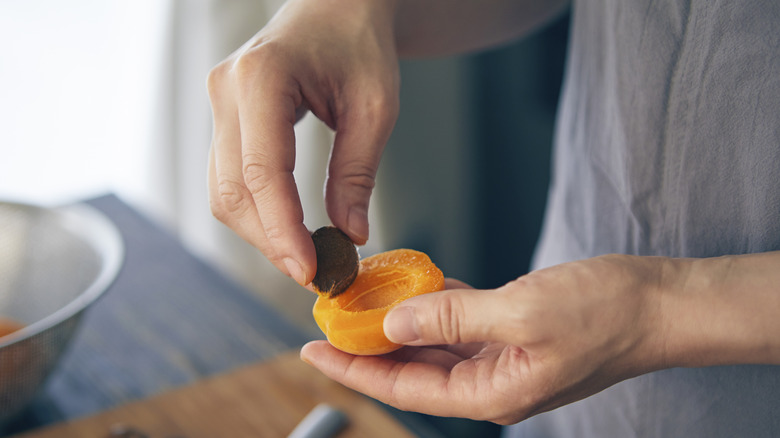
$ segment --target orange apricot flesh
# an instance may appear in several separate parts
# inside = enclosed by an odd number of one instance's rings
[[[383,320],[388,311],[406,299],[423,294],[443,290],[445,277],[425,253],[408,249],[399,249],[381,253],[361,260],[357,276],[352,284],[342,293],[332,298],[325,296],[319,296],[313,307],[313,316],[318,325],[333,346],[345,352],[357,355],[378,355],[393,351],[401,347],[385,337],[383,329]]]
[[[0,318],[0,337],[6,336],[19,330],[25,327],[24,325],[18,322],[8,318]]]

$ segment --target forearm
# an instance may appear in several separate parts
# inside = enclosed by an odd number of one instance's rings
[[[550,21],[565,10],[570,0],[355,0],[289,0],[280,10],[276,17],[312,17],[313,22],[327,20],[350,29],[371,28],[379,41],[388,41],[394,44],[398,55],[403,57],[447,55],[472,51],[508,42],[532,31]],[[306,20],[280,20],[298,25]],[[306,33],[311,29],[300,27],[296,31]],[[278,20],[271,20],[276,25]]]
[[[560,14],[569,2],[564,0],[394,0],[396,9],[395,18],[395,30],[398,53],[402,56],[419,56],[442,55],[466,52],[501,44],[531,32]]]
[[[733,364],[780,364],[780,251],[757,254],[714,258],[673,260],[668,266],[664,290],[658,294],[662,341],[666,366],[703,366]]]

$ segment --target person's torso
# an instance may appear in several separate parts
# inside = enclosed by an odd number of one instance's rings
[[[574,4],[567,72],[556,134],[553,180],[544,229],[535,260],[535,268],[608,253],[701,257],[780,250],[780,1],[769,1],[583,0]],[[509,436],[548,437],[684,437],[780,436],[780,366],[738,366],[713,368],[668,370],[625,381],[581,402],[535,417],[510,430]]]

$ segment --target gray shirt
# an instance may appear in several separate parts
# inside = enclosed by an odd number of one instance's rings
[[[774,0],[581,0],[574,3],[569,55],[556,135],[553,179],[544,229],[535,259],[536,268],[607,253],[701,257],[780,250],[780,1]],[[533,418],[507,431],[510,437],[780,437],[780,366],[726,366],[696,369],[670,369],[627,380],[582,401]]]

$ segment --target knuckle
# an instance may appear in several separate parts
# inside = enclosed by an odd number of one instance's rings
[[[358,122],[371,131],[386,136],[391,132],[400,111],[400,97],[398,92],[391,87],[383,86],[381,80],[367,84],[361,81],[347,92],[350,97],[348,106],[341,106],[337,113],[339,119],[347,119],[351,122]]]
[[[336,173],[334,182],[336,182],[342,185],[359,188],[371,192],[375,186],[375,168],[370,164],[358,161],[352,161],[346,165]]]
[[[369,93],[364,104],[363,113],[371,120],[375,120],[379,126],[385,126],[394,122],[396,118],[400,108],[399,96],[396,94],[384,89],[380,89]]]
[[[251,193],[255,195],[262,193],[266,189],[274,175],[281,171],[268,164],[270,161],[259,152],[245,153],[242,158],[243,162],[242,172],[246,186]]]
[[[260,162],[252,162],[244,165],[243,172],[248,195],[258,205],[263,205],[264,202],[268,202],[273,196],[271,183],[272,179],[281,174],[279,170]],[[277,241],[282,240],[285,234],[285,228],[283,223],[278,223],[275,221],[269,221],[263,220],[263,230],[267,239],[271,241]],[[269,210],[265,210],[273,216],[274,211]]]
[[[208,95],[213,96],[219,93],[227,79],[229,66],[224,60],[211,69],[208,73],[206,80]]]
[[[278,224],[264,224],[264,229],[265,235],[268,240],[272,242],[276,241],[280,241],[283,237],[285,233],[283,228]]]
[[[271,70],[268,65],[283,54],[283,49],[272,41],[260,40],[254,47],[232,55],[215,66],[208,72],[206,84],[210,95],[218,93],[229,83],[245,84],[254,82],[256,79],[266,77]]]
[[[269,66],[276,60],[282,59],[285,50],[273,40],[263,40],[252,48],[238,55],[233,62],[231,67],[240,82],[245,82],[260,77],[261,73],[270,71]]]
[[[437,327],[440,328],[443,341],[448,345],[461,343],[462,338],[461,333],[461,319],[463,312],[462,302],[456,299],[453,294],[447,294],[442,296],[435,315]]]
[[[231,217],[247,208],[250,203],[251,198],[246,187],[236,181],[226,179],[218,182],[216,196],[210,197],[210,206],[212,214],[219,220],[226,223]]]
[[[265,150],[259,148],[244,152],[241,157],[242,166],[241,170],[244,176],[244,182],[252,194],[256,194],[264,190],[275,176],[286,172],[286,164],[275,163]],[[288,170],[292,173],[292,167]]]
[[[239,55],[235,60],[232,66],[232,68],[235,73],[237,79],[241,82],[245,82],[250,78],[255,76],[263,63],[257,53],[259,52],[250,52]]]
[[[221,201],[217,196],[211,196],[209,199],[210,210],[213,216],[214,217],[221,222],[227,224],[229,219],[229,215],[226,209],[222,206]]]

